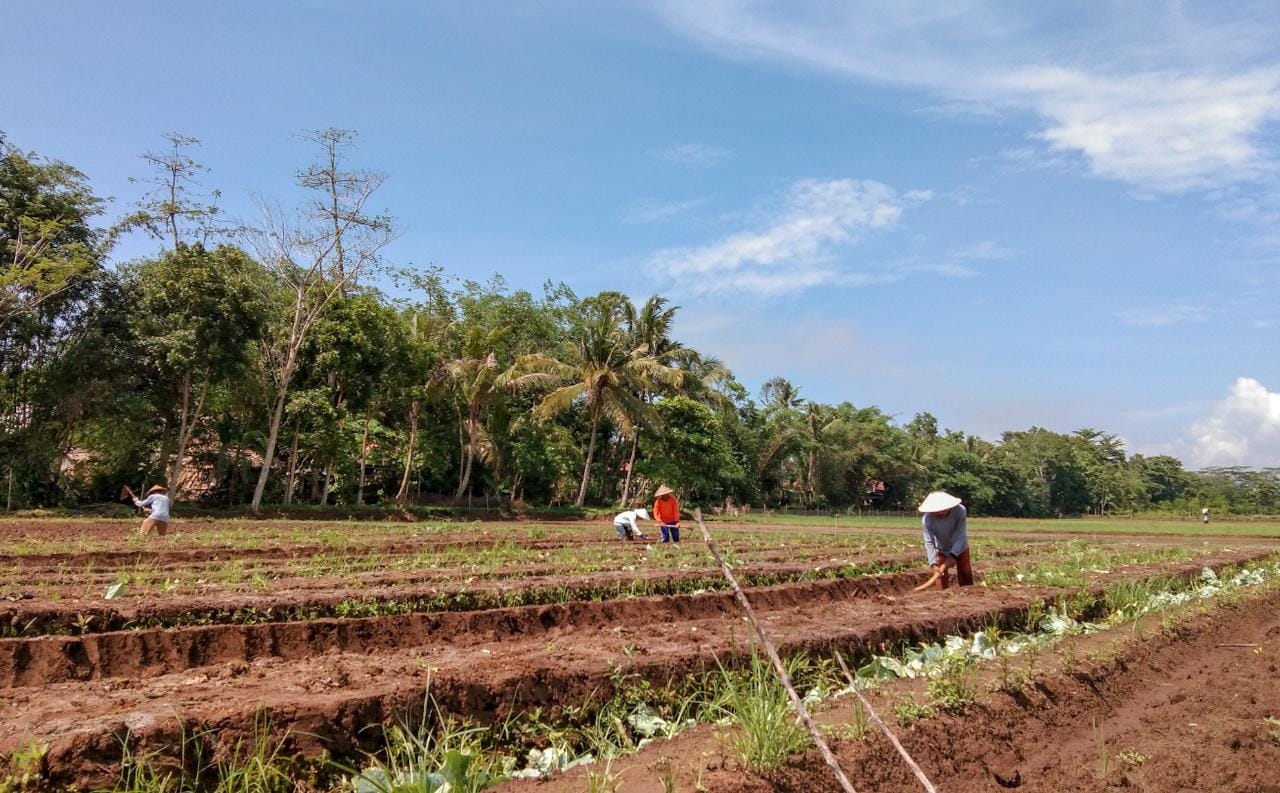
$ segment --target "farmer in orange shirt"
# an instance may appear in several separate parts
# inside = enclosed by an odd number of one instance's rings
[[[660,486],[656,492],[653,512],[655,521],[659,523],[663,543],[672,542],[678,544],[680,540],[680,531],[679,524],[680,516],[679,505],[672,490],[664,484]]]

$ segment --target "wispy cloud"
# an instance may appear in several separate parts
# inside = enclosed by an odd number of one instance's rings
[[[635,202],[621,210],[620,219],[622,223],[632,225],[656,223],[664,222],[683,215],[703,206],[709,201],[706,197],[677,201],[660,201],[652,199],[647,199]]]
[[[1174,303],[1163,306],[1135,307],[1117,312],[1115,316],[1125,324],[1140,327],[1162,327],[1191,322],[1202,322],[1208,318],[1208,312],[1204,307],[1188,303]]]
[[[1019,251],[1004,246],[992,240],[985,240],[972,245],[962,247],[951,252],[949,257],[958,261],[991,261],[1012,258],[1020,255]]]
[[[688,168],[699,169],[714,167],[730,160],[734,154],[727,149],[712,145],[700,143],[682,143],[672,145],[659,152],[659,156],[666,161]]]
[[[925,200],[923,192],[902,195],[880,182],[848,179],[824,181],[809,179],[795,183],[787,193],[780,209],[761,223],[759,228],[741,231],[705,245],[661,250],[651,258],[651,268],[679,283],[684,290],[694,292],[746,291],[763,295],[777,295],[834,283],[860,283],[883,282],[885,275],[850,272],[838,262],[837,253],[869,233],[889,229],[898,222],[905,208]]]
[[[1262,138],[1268,123],[1280,118],[1280,61],[1272,44],[1280,34],[1277,17],[1249,8],[1171,5],[1162,15],[1143,5],[1083,4],[1064,12],[1036,4],[968,1],[955,3],[902,2],[889,4],[869,2],[776,4],[727,0],[671,1],[659,6],[673,27],[712,48],[735,56],[787,60],[860,80],[916,87],[931,96],[931,105],[947,113],[1032,111],[1040,120],[1032,139],[1041,145],[1021,153],[1023,164],[1061,164],[1064,156],[1076,157],[1098,177],[1121,180],[1153,193],[1206,189],[1274,177],[1277,162]]]

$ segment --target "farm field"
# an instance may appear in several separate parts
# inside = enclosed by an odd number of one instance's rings
[[[311,521],[179,520],[176,534],[154,541],[129,535],[135,521],[72,519],[0,520],[0,746],[13,780],[28,772],[49,788],[144,789],[149,773],[211,784],[255,755],[280,774],[273,789],[349,788],[351,774],[366,768],[364,781],[388,778],[425,710],[443,749],[464,748],[493,778],[533,768],[554,749],[554,767],[591,754],[597,760],[544,779],[500,782],[505,790],[663,790],[664,779],[678,790],[835,790],[816,752],[800,747],[774,769],[755,768],[733,752],[732,682],[750,679],[751,633],[692,522],[680,547],[619,541],[607,522],[360,523]],[[1280,720],[1280,689],[1273,684],[1280,657],[1280,526],[1247,523],[1244,536],[1109,532],[1089,537],[1002,522],[973,521],[971,533],[979,587],[913,593],[926,576],[917,530],[896,520],[848,525],[761,524],[718,520],[709,524],[767,630],[795,670],[859,790],[912,790],[916,783],[882,738],[858,734],[859,717],[829,659],[837,650],[874,685],[873,702],[942,790],[1172,789],[1271,790],[1280,786]],[[989,655],[914,676],[887,675],[934,643],[976,643],[980,634]]]

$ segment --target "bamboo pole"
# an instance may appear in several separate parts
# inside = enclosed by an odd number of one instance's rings
[[[893,733],[880,718],[867,698],[862,694],[858,682],[849,669],[840,653],[836,652],[835,657],[844,674],[852,687],[854,692],[866,709],[868,716],[885,735],[901,756],[928,793],[937,793],[936,789],[918,765],[908,753]]]
[[[694,510],[695,520],[710,550],[720,567],[722,573],[731,586],[735,595],[756,635],[771,661],[795,708],[800,719],[816,744],[825,763],[831,768],[842,788],[849,793],[858,793],[843,771],[834,755],[811,718],[801,698],[796,691],[778,653],[757,619],[747,597],[720,553],[703,521],[700,507]]]

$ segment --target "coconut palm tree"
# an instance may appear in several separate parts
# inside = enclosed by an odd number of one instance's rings
[[[843,426],[842,419],[830,406],[810,401],[805,406],[804,424],[805,428],[804,446],[807,452],[806,469],[805,499],[809,508],[817,505],[817,475],[820,453],[829,448],[827,437],[832,431]]]
[[[587,315],[577,330],[566,361],[559,361],[544,355],[527,356],[520,362],[523,369],[571,382],[550,392],[535,408],[539,415],[548,418],[561,414],[580,401],[585,402],[591,431],[579,492],[575,502],[578,507],[584,505],[601,421],[606,417],[626,435],[633,435],[637,424],[652,424],[652,408],[639,396],[646,387],[677,387],[683,379],[681,371],[660,362],[644,344],[636,345],[622,325],[622,302],[608,292],[582,303]]]
[[[394,500],[398,503],[407,502],[417,443],[422,403],[437,390],[444,379],[439,353],[448,324],[445,318],[431,314],[415,312],[408,315],[408,332],[407,337],[410,356],[416,377],[408,382],[414,383],[409,388],[408,434],[403,471],[400,486]]]
[[[634,348],[644,348],[658,363],[668,367],[684,366],[696,359],[697,353],[671,338],[671,326],[679,306],[669,306],[668,298],[653,295],[638,309],[629,300],[622,304],[623,317],[630,342]],[[638,450],[639,432],[630,434],[632,443],[626,475],[619,505],[624,507],[629,500],[632,475]],[[663,391],[660,383],[640,383],[639,398],[648,405],[654,394]]]
[[[454,500],[459,499],[467,492],[476,456],[488,459],[492,448],[483,420],[490,407],[506,393],[525,389],[544,382],[546,376],[536,372],[523,372],[517,365],[503,369],[498,365],[497,350],[509,332],[509,328],[501,327],[487,329],[473,324],[463,332],[458,356],[446,362],[444,366],[445,375],[454,385],[463,414],[462,421],[465,445],[459,484]]]

